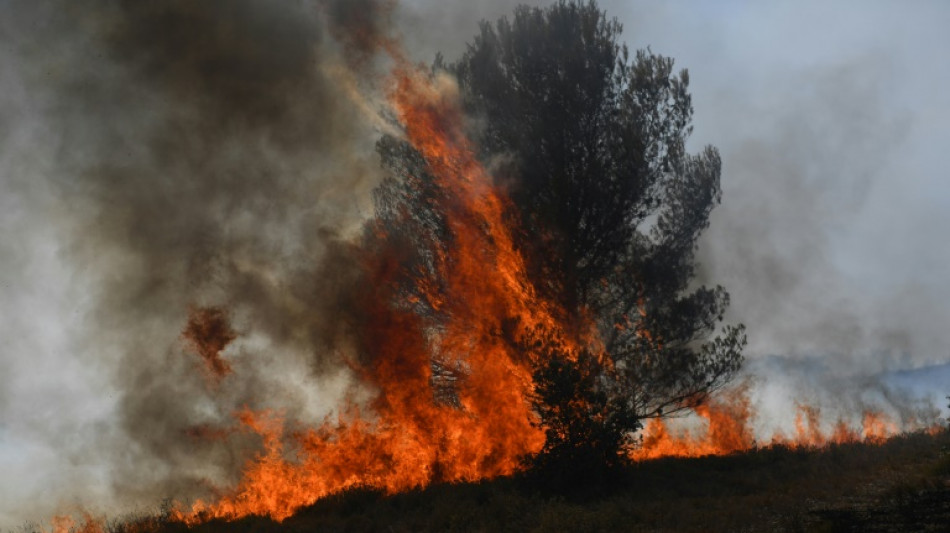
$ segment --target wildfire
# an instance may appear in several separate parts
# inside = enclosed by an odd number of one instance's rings
[[[207,371],[213,379],[219,379],[231,373],[232,370],[228,362],[221,358],[220,352],[237,337],[236,332],[231,329],[226,312],[222,309],[214,307],[196,308],[191,310],[188,322],[182,334],[183,338],[204,362]]]
[[[235,415],[242,428],[261,437],[261,451],[245,465],[240,483],[212,499],[173,510],[173,517],[192,525],[213,518],[234,519],[248,515],[265,515],[279,521],[323,497],[353,487],[371,487],[393,493],[437,482],[471,481],[511,474],[519,469],[522,457],[539,452],[545,438],[530,407],[532,354],[512,347],[542,339],[566,357],[599,344],[592,327],[582,332],[557,320],[563,313],[535,293],[505,221],[507,202],[477,158],[462,128],[463,120],[452,82],[410,64],[392,42],[380,43],[394,61],[389,102],[403,129],[404,139],[421,155],[444,195],[438,198],[454,245],[437,251],[432,261],[442,285],[437,290],[420,281],[424,298],[448,320],[435,323],[411,311],[413,301],[400,291],[397,276],[403,275],[397,255],[356,249],[368,286],[356,303],[369,317],[362,341],[371,362],[350,361],[359,382],[375,394],[366,406],[344,405],[336,417],[315,428],[297,428],[279,412],[242,410]],[[644,428],[642,445],[632,456],[638,460],[667,456],[692,456],[730,453],[753,448],[757,444],[750,426],[752,411],[746,390],[741,388],[695,410],[708,424],[703,435],[673,434],[662,420],[653,420]],[[182,335],[216,381],[233,372],[220,353],[238,335],[229,325],[226,312],[217,308],[193,309]],[[819,446],[833,441],[865,439],[873,442],[896,432],[896,426],[879,413],[867,413],[860,431],[840,424],[831,436],[820,432],[817,409],[800,407],[796,439],[774,438],[773,442],[788,445]],[[454,401],[441,403],[433,392],[433,361],[450,368],[466,369],[453,383]],[[188,434],[194,438],[226,439],[231,431],[199,426]],[[55,530],[96,531],[94,519],[79,526],[65,519],[54,523]],[[385,243],[387,228],[378,224],[369,228]],[[639,332],[652,340],[649,330]]]
[[[251,432],[260,439],[260,450],[244,466],[239,483],[207,500],[175,505],[171,516],[187,524],[259,514],[280,521],[321,498],[358,486],[395,493],[435,483],[467,482],[513,474],[521,468],[523,457],[538,453],[546,439],[529,401],[533,394],[532,369],[539,355],[516,347],[542,344],[569,358],[585,349],[597,354],[603,349],[593,324],[566,323],[567,313],[537,294],[510,231],[508,200],[476,157],[474,147],[465,134],[463,115],[453,81],[410,63],[394,41],[371,42],[376,36],[358,34],[360,47],[380,47],[395,64],[389,79],[388,105],[401,128],[400,135],[421,157],[443,195],[434,199],[445,219],[452,246],[434,251],[431,263],[441,284],[431,288],[419,277],[420,295],[407,296],[400,285],[406,273],[396,249],[351,249],[366,283],[353,302],[366,317],[357,342],[367,357],[348,361],[360,387],[372,395],[363,405],[348,401],[317,427],[304,427],[279,411],[243,409],[234,414],[237,429],[197,425],[184,432],[189,439],[226,440],[236,431]],[[632,460],[730,454],[758,447],[748,384],[726,392],[694,409],[704,426],[699,430],[676,432],[663,419],[651,419],[642,430],[641,443],[631,454]],[[878,443],[900,431],[899,424],[881,412],[866,411],[858,428],[840,420],[829,431],[823,428],[820,409],[811,405],[798,405],[793,438],[777,434],[764,442],[791,447],[818,447],[833,443],[862,441]],[[223,308],[193,308],[180,338],[199,359],[213,389],[235,371],[221,353],[238,337]],[[52,519],[53,533],[98,533],[105,530],[102,522],[86,514],[80,523],[67,516]],[[635,328],[638,336],[659,347],[663,341],[642,325],[648,311],[641,295],[637,314],[613,325],[618,329]],[[434,363],[448,369],[465,369],[452,374],[452,401],[440,400],[433,385],[439,378]],[[422,298],[448,320],[427,317],[413,311],[414,299]],[[385,244],[389,229],[381,223],[368,222],[368,232]]]
[[[643,431],[641,446],[632,453],[634,460],[645,460],[671,456],[680,457],[695,457],[711,455],[726,455],[756,448],[762,443],[769,446],[783,446],[793,448],[818,448],[834,444],[861,442],[879,444],[901,432],[920,429],[932,432],[941,426],[920,427],[913,421],[907,424],[899,424],[883,412],[868,410],[864,411],[861,421],[855,425],[839,417],[828,429],[823,429],[821,409],[813,405],[797,404],[794,435],[790,437],[778,431],[767,439],[757,440],[753,425],[754,411],[750,403],[748,385],[744,384],[720,395],[694,410],[704,424],[699,430],[674,432],[663,419],[650,419]]]
[[[83,513],[81,522],[77,522],[73,517],[66,515],[56,516],[51,519],[51,529],[49,533],[104,533],[103,521],[95,518],[87,513]]]
[[[697,435],[687,432],[677,435],[672,434],[666,422],[661,419],[651,419],[644,428],[641,446],[634,451],[633,458],[637,460],[651,459],[666,456],[684,456],[689,457],[727,454],[749,449],[755,447],[755,440],[751,425],[752,411],[747,392],[749,387],[743,386],[726,393],[707,404],[695,408],[695,413],[707,422],[707,427],[704,433]]]
[[[462,117],[451,82],[414,67],[390,44],[387,48],[395,61],[389,102],[404,129],[405,139],[420,153],[445,196],[439,199],[453,239],[452,249],[438,251],[432,262],[443,285],[438,291],[420,282],[425,298],[449,320],[435,324],[410,311],[412,301],[401,302],[396,276],[401,273],[398,257],[373,251],[358,254],[370,284],[358,305],[370,316],[363,347],[372,352],[371,363],[350,362],[360,382],[376,393],[367,406],[345,405],[337,416],[317,428],[289,429],[281,413],[242,411],[236,416],[244,428],[262,439],[262,451],[246,464],[240,484],[209,502],[200,501],[174,512],[177,518],[191,524],[214,518],[233,519],[252,514],[283,520],[300,508],[332,493],[363,485],[393,493],[437,482],[463,482],[511,474],[518,470],[521,458],[537,452],[545,440],[530,406],[532,354],[513,349],[500,332],[526,344],[542,337],[569,357],[583,346],[598,346],[595,333],[573,330],[558,321],[557,307],[535,295],[504,219],[507,202],[476,158],[462,128]],[[695,409],[706,422],[705,432],[674,434],[662,420],[650,420],[643,432],[642,445],[632,455],[637,460],[668,456],[695,456],[733,453],[757,446],[751,423],[753,413],[746,388],[741,387]],[[897,426],[880,413],[867,412],[861,429],[851,429],[841,421],[829,435],[821,431],[817,408],[800,406],[794,439],[774,436],[771,443],[793,446],[812,446],[863,439],[873,442],[897,432]],[[230,368],[217,356],[234,334],[213,310],[193,316],[185,333],[211,370],[221,378]],[[433,360],[449,368],[467,369],[454,384],[457,402],[439,402],[433,391]],[[387,228],[377,225],[370,229],[384,240]],[[517,324],[502,323],[503,317],[518,317]]]
[[[536,297],[503,219],[506,199],[496,190],[461,129],[462,117],[449,82],[414,67],[393,51],[395,61],[390,102],[405,129],[405,138],[421,154],[446,195],[442,209],[452,214],[448,221],[453,238],[453,249],[441,251],[435,262],[447,298],[434,292],[423,295],[453,320],[439,325],[437,339],[433,340],[433,326],[401,305],[393,305],[400,297],[393,277],[399,271],[396,259],[380,253],[363,253],[362,267],[373,283],[360,305],[371,315],[366,347],[373,352],[373,365],[352,363],[361,382],[377,392],[366,416],[355,406],[346,407],[334,422],[328,421],[318,428],[287,432],[280,414],[243,411],[237,415],[242,425],[261,436],[264,450],[246,465],[240,485],[211,502],[198,501],[189,509],[176,512],[179,519],[192,523],[216,517],[231,519],[250,514],[268,515],[280,521],[320,497],[355,486],[368,486],[394,493],[437,481],[450,482],[475,480],[514,473],[525,455],[537,452],[543,443],[543,433],[532,424],[530,356],[513,349],[497,332],[507,330],[517,341],[528,341],[538,334],[561,347],[562,353],[575,353],[578,345],[557,322],[552,304]],[[432,362],[436,358],[448,367],[468,368],[457,387],[457,406],[437,402],[432,389]],[[518,324],[501,323],[503,317],[519,317]],[[207,362],[218,361],[198,351]],[[385,237],[385,227],[373,228]]]

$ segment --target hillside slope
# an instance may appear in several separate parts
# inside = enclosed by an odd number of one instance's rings
[[[552,531],[950,531],[950,431],[934,435],[919,433],[895,437],[882,444],[853,443],[812,450],[771,447],[729,456],[692,459],[669,458],[639,463],[622,472],[614,487],[595,495],[585,490],[572,495],[550,494],[527,478],[493,480],[474,484],[443,485],[392,496],[358,490],[330,497],[301,510],[281,524],[258,516],[232,522],[212,521],[190,529],[196,532],[297,532]],[[148,532],[183,533],[190,528],[157,515],[112,521],[106,529],[114,533]]]

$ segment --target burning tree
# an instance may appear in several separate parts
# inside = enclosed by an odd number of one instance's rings
[[[673,60],[643,50],[632,56],[618,41],[622,26],[602,13],[595,3],[560,2],[546,9],[522,7],[493,26],[483,22],[474,42],[455,64],[436,58],[432,79],[451,78],[457,85],[475,155],[507,197],[502,214],[515,251],[522,256],[531,290],[540,301],[549,302],[556,333],[541,323],[525,335],[524,316],[503,316],[495,334],[531,363],[535,388],[534,405],[547,439],[536,464],[608,465],[622,459],[643,419],[665,416],[699,405],[738,371],[745,342],[743,325],[725,327],[713,338],[730,298],[722,287],[696,286],[695,245],[712,209],[720,200],[720,157],[712,146],[693,156],[684,148],[691,129],[692,107],[686,70],[673,74]],[[443,273],[460,241],[456,192],[447,190],[430,162],[412,142],[386,135],[377,146],[389,176],[376,191],[375,245],[399,251],[399,299],[426,322],[427,336],[437,345],[443,325],[456,318],[444,302],[452,297]],[[440,402],[456,403],[453,390],[466,380],[466,364],[453,355],[434,350],[432,380]],[[493,242],[492,227],[484,226],[486,243]],[[505,313],[511,310],[500,307],[486,311]],[[577,342],[551,341],[566,336]]]

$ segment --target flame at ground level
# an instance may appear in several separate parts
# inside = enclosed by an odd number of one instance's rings
[[[283,520],[300,508],[328,495],[356,486],[371,487],[394,493],[428,485],[433,482],[464,482],[513,474],[518,468],[517,458],[503,452],[505,439],[519,440],[516,434],[486,435],[479,422],[452,407],[440,407],[442,417],[454,419],[444,425],[449,431],[431,428],[384,425],[363,420],[356,411],[332,424],[328,423],[319,429],[287,434],[284,429],[284,421],[277,413],[244,411],[238,416],[243,424],[262,438],[263,450],[246,465],[242,481],[237,488],[210,502],[197,501],[188,512],[180,510],[174,512],[174,517],[189,523],[198,523],[211,518],[233,519],[251,514],[266,515],[276,520]],[[537,435],[532,442],[511,444],[519,448],[540,448],[541,438]],[[438,424],[436,415],[430,422]]]
[[[214,517],[232,519],[251,514],[267,515],[276,520],[284,520],[299,508],[323,497],[356,486],[367,486],[395,493],[437,482],[471,481],[511,474],[519,470],[519,463],[511,461],[497,462],[493,469],[485,470],[485,455],[478,449],[486,439],[501,440],[511,437],[503,433],[495,435],[478,434],[478,423],[453,421],[447,425],[459,431],[451,436],[436,430],[441,442],[433,442],[432,434],[416,428],[382,427],[361,419],[358,412],[320,429],[301,432],[286,432],[282,418],[276,413],[243,411],[238,416],[245,428],[261,436],[264,450],[247,464],[242,484],[213,503],[196,502],[189,512],[177,511],[176,517],[189,523],[197,523]],[[754,427],[755,412],[751,405],[747,387],[742,386],[723,393],[694,411],[704,423],[699,429],[674,431],[667,420],[653,419],[644,428],[640,444],[630,457],[638,461],[669,457],[696,457],[737,453],[765,446],[782,446],[794,448],[820,448],[828,445],[859,442],[877,445],[898,434],[922,429],[934,432],[942,428],[938,424],[926,427],[913,421],[901,424],[880,412],[865,411],[857,424],[849,424],[841,418],[832,423],[821,418],[821,409],[798,403],[793,436],[777,433],[766,439],[757,439]],[[467,418],[459,409],[446,407],[443,416]],[[539,437],[527,447],[527,453],[536,453],[542,443]]]
[[[77,522],[72,516],[66,515],[61,515],[53,517],[50,521],[51,530],[42,529],[43,533],[105,533],[106,529],[104,525],[104,520],[98,519],[87,513],[82,513],[81,517],[81,521]]]
[[[634,460],[645,460],[666,457],[696,457],[712,455],[725,455],[749,450],[764,446],[784,446],[794,448],[818,448],[834,444],[861,442],[880,444],[889,438],[905,432],[924,430],[933,433],[943,428],[937,423],[927,424],[915,419],[898,421],[881,411],[865,409],[857,422],[840,417],[831,422],[821,416],[820,407],[796,402],[794,431],[790,436],[780,431],[760,439],[754,430],[755,412],[751,405],[748,385],[742,385],[716,396],[707,403],[696,408],[695,412],[701,423],[699,429],[674,431],[670,427],[670,422],[662,419],[649,419],[642,432],[640,446],[630,454]]]
[[[354,487],[373,487],[392,494],[438,482],[464,482],[515,474],[520,468],[520,462],[499,460],[479,448],[487,443],[513,438],[504,432],[488,434],[466,413],[454,407],[436,407],[436,411],[452,433],[430,427],[385,425],[364,419],[358,409],[350,408],[346,414],[315,429],[300,430],[288,429],[288,423],[279,412],[243,410],[235,415],[242,429],[261,437],[261,451],[246,463],[241,484],[210,501],[197,501],[188,508],[172,509],[170,517],[193,525],[215,518],[231,520],[250,515],[264,515],[281,522],[301,508],[327,496]],[[673,421],[650,419],[642,432],[640,446],[630,455],[636,462],[667,457],[695,457],[732,454],[770,446],[816,449],[835,444],[860,442],[878,446],[898,434],[922,430],[935,434],[944,428],[940,425],[925,425],[916,420],[898,421],[881,412],[865,411],[857,422],[823,419],[820,407],[797,403],[793,434],[776,433],[768,438],[758,439],[754,428],[756,415],[746,384],[721,393],[694,411],[702,423],[691,430],[677,430]],[[50,533],[100,533],[106,530],[104,521],[83,513],[78,521],[66,515],[52,518]],[[533,454],[540,448],[542,436],[536,435],[535,440],[521,445]]]

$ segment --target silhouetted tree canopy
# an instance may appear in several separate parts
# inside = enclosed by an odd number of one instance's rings
[[[726,326],[715,336],[730,298],[724,288],[697,286],[695,252],[699,235],[707,227],[710,211],[720,200],[720,158],[716,149],[708,146],[695,155],[685,152],[693,112],[686,70],[674,73],[672,60],[645,50],[632,56],[618,41],[622,26],[592,3],[561,1],[548,8],[518,7],[511,18],[481,24],[480,31],[458,62],[446,65],[439,57],[434,67],[456,77],[479,158],[512,200],[510,221],[536,290],[564,310],[563,322],[578,325],[594,319],[605,353],[581,353],[572,364],[561,353],[537,358],[535,406],[548,437],[542,460],[559,457],[573,462],[581,451],[607,462],[621,455],[643,418],[665,416],[698,404],[737,372],[745,339],[742,326]],[[450,246],[453,238],[433,198],[442,193],[419,154],[403,140],[385,136],[377,146],[390,175],[376,192],[377,219],[393,225],[392,239],[400,240],[408,271],[429,276],[433,251]],[[419,313],[438,314],[423,298],[416,298]],[[407,276],[406,294],[418,294]],[[433,276],[425,282],[435,288],[440,281]],[[545,350],[549,347],[527,346],[526,350]]]

